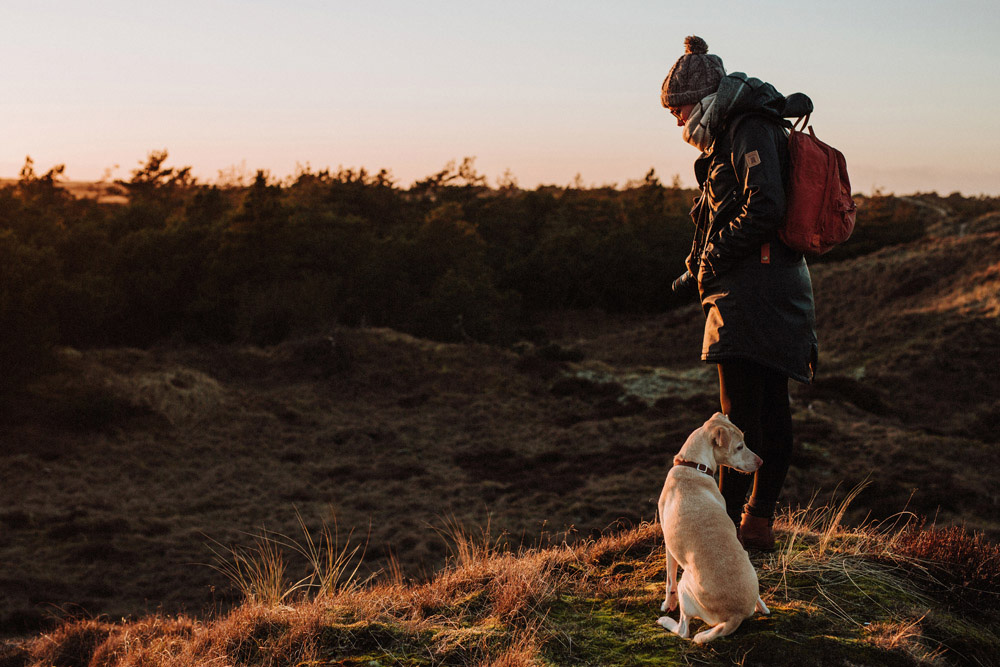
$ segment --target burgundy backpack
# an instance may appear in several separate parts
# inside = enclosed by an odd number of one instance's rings
[[[814,255],[824,253],[849,238],[855,226],[856,206],[851,195],[851,189],[844,156],[840,151],[818,140],[809,121],[809,114],[803,117],[801,131],[796,129],[798,122],[791,128],[788,140],[790,163],[786,217],[783,227],[779,231],[779,236],[786,245],[797,251]]]

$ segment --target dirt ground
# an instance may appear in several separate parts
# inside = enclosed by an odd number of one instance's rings
[[[129,616],[151,611],[205,613],[231,605],[236,594],[224,576],[210,567],[222,545],[250,544],[261,529],[301,539],[298,515],[312,531],[335,521],[341,541],[366,545],[362,574],[377,572],[396,560],[406,575],[419,578],[437,569],[449,554],[445,527],[453,522],[517,544],[556,541],[654,518],[656,498],[672,458],[688,434],[718,408],[715,368],[698,362],[703,317],[697,305],[652,316],[613,317],[600,313],[559,313],[539,322],[550,342],[500,348],[436,343],[381,329],[342,329],[264,349],[238,346],[60,351],[60,368],[7,407],[0,424],[0,633],[33,633],[62,615]],[[867,480],[869,484],[853,504],[852,520],[881,519],[908,510],[944,524],[962,523],[998,539],[1000,386],[995,353],[1000,347],[1000,220],[995,213],[928,239],[813,270],[821,345],[821,367],[814,385],[791,387],[797,448],[782,502],[789,507],[825,502]],[[287,575],[293,579],[300,564],[289,554]]]

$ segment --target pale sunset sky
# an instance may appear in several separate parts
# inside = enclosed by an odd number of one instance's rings
[[[854,191],[1000,193],[1000,6],[993,0],[844,0],[833,2],[509,0],[505,1],[175,0],[168,2],[4,0],[0,31],[3,92],[0,102],[0,177],[15,177],[29,154],[39,172],[64,162],[68,179],[126,178],[151,150],[168,149],[172,166],[191,165],[199,180],[212,181],[229,168],[267,169],[278,179],[294,174],[298,166],[388,168],[402,187],[466,156],[476,156],[476,167],[493,183],[508,169],[523,187],[570,184],[578,173],[587,186],[639,180],[652,166],[667,184],[676,173],[686,187],[694,184],[691,165],[698,152],[681,140],[680,129],[659,102],[660,84],[691,33],[703,37],[727,67],[771,82],[783,93],[804,92],[814,100],[813,124],[818,136],[846,153]]]

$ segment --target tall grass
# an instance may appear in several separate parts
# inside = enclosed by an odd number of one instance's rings
[[[302,534],[301,540],[264,529],[252,536],[254,545],[226,547],[214,540],[210,548],[216,560],[209,566],[226,576],[248,602],[270,606],[280,605],[293,599],[314,599],[331,597],[358,584],[355,579],[363,558],[365,544],[357,544],[351,548],[352,530],[341,546],[335,517],[333,530],[325,521],[315,538],[299,512],[295,512]],[[285,549],[303,556],[307,564],[307,573],[298,579],[288,580]]]
[[[216,562],[208,566],[226,576],[248,602],[270,606],[279,605],[292,595],[303,588],[307,579],[301,579],[292,584],[287,583],[286,572],[287,567],[283,553],[276,539],[266,532],[262,532],[253,536],[253,547],[239,546],[228,547],[228,553],[222,550],[226,548],[217,542],[211,548]]]
[[[297,517],[304,539],[300,542],[291,541],[289,545],[306,558],[310,567],[309,579],[302,585],[316,597],[330,597],[343,590],[356,585],[356,575],[363,560],[367,543],[350,546],[355,531],[350,531],[342,546],[340,546],[338,525],[334,516],[334,527],[332,532],[329,523],[324,523],[320,531],[319,541],[315,540],[298,511]]]

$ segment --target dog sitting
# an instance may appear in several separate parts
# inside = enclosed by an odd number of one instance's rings
[[[748,473],[754,472],[763,461],[745,445],[742,432],[722,413],[717,413],[687,438],[666,478],[658,505],[666,552],[666,598],[660,610],[668,612],[680,607],[679,621],[663,615],[657,623],[684,638],[689,637],[689,622],[692,617],[699,617],[712,627],[695,635],[692,641],[702,644],[734,632],[742,622],[756,611],[770,613],[760,596],[757,576],[747,554],[739,543],[735,526],[727,514],[724,501],[713,476],[719,465],[726,465]],[[678,566],[683,567],[683,576],[678,584]]]

